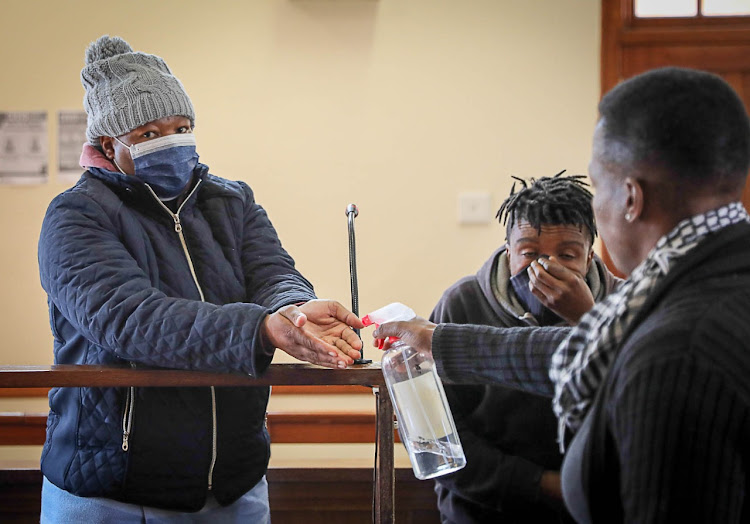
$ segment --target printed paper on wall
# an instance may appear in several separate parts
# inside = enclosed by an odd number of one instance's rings
[[[79,164],[83,144],[87,141],[86,136],[87,116],[85,111],[62,111],[58,112],[58,171],[57,178],[59,183],[74,184],[80,177],[83,171]]]
[[[0,112],[0,183],[7,184],[41,184],[47,182],[49,165],[48,154],[47,117],[46,112]]]

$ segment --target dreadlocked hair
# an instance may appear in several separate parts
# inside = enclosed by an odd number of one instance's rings
[[[529,183],[523,179],[513,176],[514,182],[509,196],[502,204],[495,216],[502,225],[506,225],[506,234],[510,239],[510,232],[515,222],[525,220],[541,234],[541,225],[576,225],[582,230],[583,225],[587,227],[592,242],[597,233],[592,206],[592,195],[583,175],[563,176],[564,170],[552,177],[531,178]],[[516,193],[516,182],[520,182],[522,188]]]

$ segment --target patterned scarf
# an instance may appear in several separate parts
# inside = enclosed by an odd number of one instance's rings
[[[735,202],[684,220],[671,231],[660,239],[644,261],[637,267],[617,291],[598,304],[582,317],[579,323],[559,346],[553,355],[549,375],[556,387],[553,407],[558,419],[558,439],[561,451],[564,451],[564,435],[566,426],[574,432],[578,430],[594,398],[603,378],[618,352],[624,335],[651,292],[681,257],[692,249],[709,234],[736,223],[750,220],[741,202]]]

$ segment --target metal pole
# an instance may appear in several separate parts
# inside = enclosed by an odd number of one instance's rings
[[[354,204],[349,204],[346,209],[346,214],[348,218],[349,261],[351,289],[352,311],[359,318],[359,307],[358,286],[356,262],[356,248],[354,224],[354,220],[358,215],[358,207]],[[367,364],[373,361],[364,359],[364,344],[361,353],[361,358],[355,360],[355,364]],[[361,338],[359,329],[355,329],[356,334]]]

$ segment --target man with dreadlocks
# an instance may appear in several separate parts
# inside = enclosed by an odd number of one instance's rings
[[[432,313],[431,320],[436,323],[479,324],[500,327],[576,324],[580,316],[613,290],[618,281],[594,254],[592,245],[596,230],[591,203],[592,197],[582,176],[563,176],[563,172],[528,182],[518,178],[522,188],[516,193],[516,183],[496,216],[506,227],[506,244],[493,253],[477,274],[463,278],[446,291]],[[439,507],[443,523],[468,523],[563,522],[568,519],[562,504],[559,471],[562,459],[556,441],[557,424],[548,398],[499,386],[465,385],[445,385],[446,391],[467,459],[467,467],[435,481]]]

